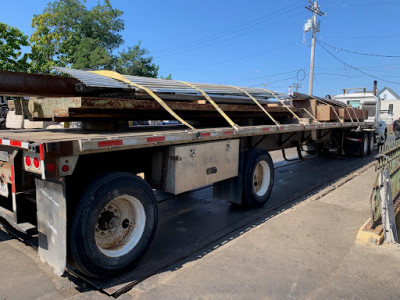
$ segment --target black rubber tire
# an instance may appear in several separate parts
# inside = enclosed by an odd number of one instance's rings
[[[140,258],[151,243],[157,227],[158,217],[157,202],[152,189],[145,181],[138,177],[129,173],[117,172],[113,172],[102,176],[92,182],[85,190],[76,209],[71,226],[70,243],[71,257],[76,268],[81,272],[91,277],[105,277],[114,275],[130,267]],[[118,257],[114,257],[108,256],[101,252],[96,244],[95,237],[95,227],[103,208],[112,200],[123,195],[127,195],[135,197],[143,206],[146,218],[145,223],[144,230],[136,246],[127,253]]]
[[[359,156],[362,157],[366,156],[368,153],[368,148],[369,138],[367,133],[366,132],[362,132],[364,133],[361,133],[361,142]],[[366,143],[367,144],[366,149],[364,143]]]
[[[274,168],[272,160],[269,154],[266,150],[258,148],[254,148],[249,150],[245,153],[243,170],[242,195],[242,206],[249,208],[257,208],[263,206],[267,201],[272,191],[274,180]],[[269,180],[268,187],[263,195],[258,195],[255,190],[253,178],[256,167],[261,161],[265,161],[269,169]]]
[[[375,134],[372,132],[368,134],[368,154],[371,154],[373,152],[375,141]]]

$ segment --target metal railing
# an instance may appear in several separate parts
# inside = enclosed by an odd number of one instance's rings
[[[371,209],[372,215],[371,219],[374,224],[382,223],[385,239],[388,242],[398,242],[398,238],[397,233],[400,229],[400,140],[398,140],[381,147],[379,153],[376,158],[377,162],[376,168],[377,170],[377,177],[371,196]]]

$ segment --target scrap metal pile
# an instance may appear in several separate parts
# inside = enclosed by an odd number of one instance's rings
[[[288,97],[281,93],[259,88],[248,88],[223,85],[206,84],[123,75],[114,72],[100,71],[93,72],[57,67],[56,71],[72,77],[65,77],[0,71],[0,95],[29,97],[29,103],[25,109],[20,109],[32,120],[72,121],[137,120],[186,120],[189,124],[212,125],[226,124],[230,120],[236,124],[241,125],[275,124],[310,118],[310,122],[321,121],[338,121],[336,114],[343,120],[353,119],[352,113],[361,121],[365,119],[365,113],[347,109],[345,105],[322,99],[300,95],[296,95],[289,101]]]

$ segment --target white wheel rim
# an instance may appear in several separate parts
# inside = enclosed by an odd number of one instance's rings
[[[123,195],[116,198],[109,202],[102,210],[95,226],[95,241],[98,248],[102,253],[110,257],[120,257],[130,252],[138,243],[144,232],[146,220],[146,216],[144,208],[141,202],[135,197],[127,195]]]
[[[370,151],[372,151],[374,146],[374,136],[371,136],[370,141],[369,145],[370,143]]]
[[[256,166],[254,170],[253,177],[253,188],[255,193],[259,196],[264,196],[266,193],[268,189],[270,180],[270,169],[268,163],[265,161],[260,161]]]
[[[368,137],[366,134],[364,137],[363,143],[364,151],[365,155],[368,151],[368,143],[369,145],[368,141]]]

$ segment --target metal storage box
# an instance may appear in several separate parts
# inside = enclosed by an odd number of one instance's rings
[[[238,176],[239,148],[239,140],[228,140],[213,142],[170,147],[169,151],[168,164],[165,188],[166,191],[174,194],[178,194],[206,185],[210,184],[233,177]]]

